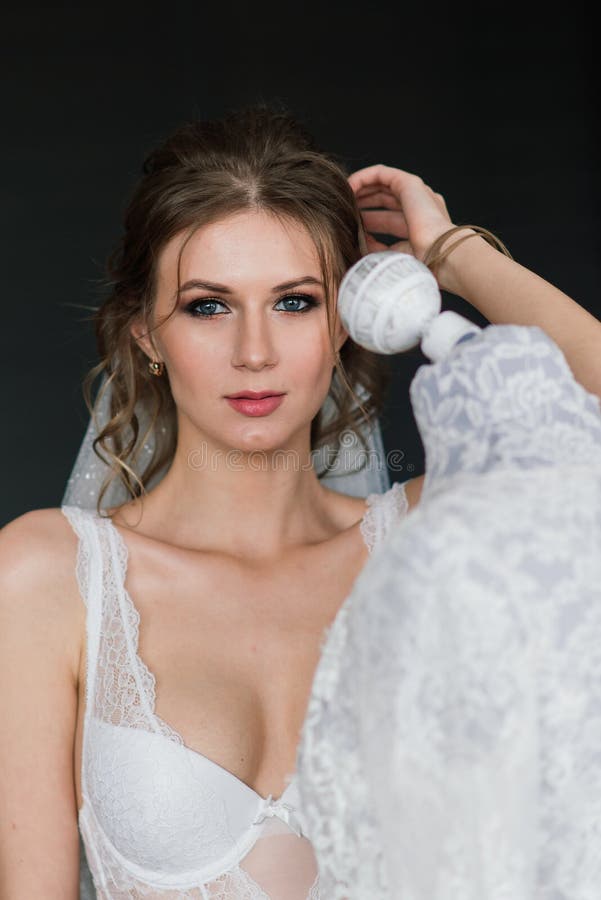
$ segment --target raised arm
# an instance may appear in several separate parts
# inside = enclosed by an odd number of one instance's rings
[[[34,510],[12,521],[0,531],[0,898],[15,900],[76,900],[79,896],[79,849],[74,774],[73,751],[77,712],[77,673],[81,623],[74,614],[75,574],[65,571],[58,510]]]
[[[601,395],[601,322],[571,298],[533,272],[496,250],[481,237],[472,237],[453,250],[443,262],[438,277],[444,284],[446,289],[467,300],[491,322],[497,324],[507,323],[538,326],[548,334],[562,350],[576,379],[590,392]]]
[[[577,380],[590,392],[601,396],[601,322],[571,298],[539,276],[490,246],[483,238],[474,236],[458,245],[435,270],[441,288],[466,299],[492,324],[537,325],[549,335],[561,349]],[[389,233],[400,238],[390,249],[410,253],[422,261],[433,241],[453,226],[442,196],[433,192],[418,176],[385,165],[377,165],[356,171],[348,178],[356,196],[366,230],[378,233]],[[389,249],[369,234],[367,241],[369,251]],[[444,249],[459,241],[466,233],[460,232],[449,237]],[[371,206],[385,206],[381,211],[364,209]]]

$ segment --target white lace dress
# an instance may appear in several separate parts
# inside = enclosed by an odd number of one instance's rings
[[[298,752],[299,793],[319,866],[322,895],[330,900],[593,900],[601,899],[601,413],[599,400],[575,381],[559,348],[538,327],[492,326],[455,348],[447,360],[420,368],[411,386],[412,404],[426,451],[426,478],[419,505],[395,526],[389,539],[374,552],[329,631],[319,663]]]

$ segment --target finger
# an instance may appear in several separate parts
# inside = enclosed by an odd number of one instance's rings
[[[400,252],[415,256],[412,246],[409,241],[400,241],[392,245],[388,248],[396,252]]]
[[[348,180],[354,191],[358,191],[366,187],[377,185],[390,189],[396,194],[401,184],[409,179],[415,179],[418,177],[400,169],[381,164],[377,164],[357,170],[349,176]]]
[[[448,216],[448,211],[445,200],[443,195],[437,192],[435,195],[436,202],[438,203],[440,209]]]
[[[435,203],[433,191],[423,181],[419,176],[394,168],[379,164],[354,173],[348,178],[351,184],[357,191],[358,203],[362,205],[366,204],[368,197],[372,203],[374,193],[378,193],[382,200],[388,193],[397,199],[398,205],[404,212],[409,221],[423,206],[424,201],[427,196],[430,202]],[[386,205],[390,207],[390,202]]]
[[[367,188],[371,190],[388,191],[396,196],[406,213],[408,208],[423,203],[424,193],[434,199],[434,195],[432,189],[428,187],[420,177],[404,170],[378,164],[352,173],[348,179],[351,185],[359,194]]]
[[[399,241],[392,244],[385,244],[368,234],[366,237],[367,248],[369,253],[385,251],[396,252],[400,252],[415,256],[415,254],[411,244],[409,241]]]
[[[368,252],[375,252],[386,251],[390,249],[388,244],[386,244],[378,240],[368,233],[366,233],[366,240]]]
[[[384,192],[388,191],[396,196],[408,222],[419,222],[425,215],[429,215],[434,208],[439,213],[439,207],[435,200],[431,189],[427,187],[419,176],[397,169],[379,164],[356,172],[349,176],[349,180],[354,190],[361,191],[368,188]]]
[[[389,192],[377,189],[356,195],[357,202],[360,208],[369,207],[384,207],[392,209],[401,209],[401,205],[397,196]]]
[[[409,233],[406,220],[402,212],[399,211],[365,210],[361,214],[366,230],[383,234],[387,234],[396,235],[400,237],[407,237]]]

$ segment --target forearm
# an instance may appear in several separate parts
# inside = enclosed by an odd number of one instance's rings
[[[442,288],[465,299],[493,324],[512,324],[537,325],[549,335],[561,349],[576,379],[589,391],[601,396],[601,322],[568,296],[536,274],[510,259],[492,247],[481,237],[472,237],[453,250],[436,271]]]

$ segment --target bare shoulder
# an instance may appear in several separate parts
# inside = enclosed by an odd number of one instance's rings
[[[39,629],[49,628],[56,634],[61,634],[66,641],[65,646],[74,675],[78,673],[82,627],[85,616],[83,602],[79,599],[75,570],[77,545],[77,536],[59,507],[32,510],[17,517],[0,529],[0,602],[2,615],[18,615]]]
[[[0,816],[0,897],[60,897],[69,900],[78,896],[79,852],[73,757],[78,705],[77,681],[81,640],[81,613],[78,607],[75,568],[77,538],[60,509],[31,510],[13,520],[0,529],[0,721],[9,725],[0,729],[0,792],[7,815]]]
[[[64,570],[63,564],[68,555],[72,554],[77,544],[77,537],[59,507],[32,510],[17,517],[0,529],[0,576],[5,580],[25,577],[29,579],[40,577],[48,579]]]
[[[416,506],[419,502],[421,495],[425,475],[423,474],[403,482],[408,503],[410,509]]]

